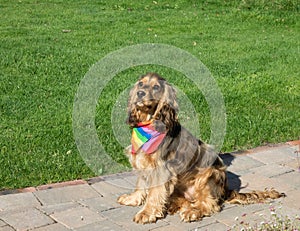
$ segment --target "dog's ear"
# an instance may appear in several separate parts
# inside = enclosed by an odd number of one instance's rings
[[[134,127],[136,125],[137,121],[137,109],[136,111],[134,102],[135,98],[134,98],[136,94],[136,83],[133,88],[132,87],[129,93],[129,96],[127,104],[127,111],[128,117],[127,115],[126,123],[132,127]]]
[[[178,123],[178,117],[176,111],[173,107],[168,104],[164,104],[160,109],[156,117],[155,116],[155,120],[158,120],[162,122],[165,126],[166,130],[171,131],[169,130],[173,130]]]
[[[163,95],[160,100],[158,104],[157,108],[153,116],[154,120],[158,120],[162,121],[165,125],[167,130],[171,130],[177,125],[178,121],[178,105],[176,95],[176,90],[169,84],[164,80],[163,81],[161,85],[162,85],[164,89]]]
[[[163,96],[160,101],[160,103],[165,104],[167,104],[176,112],[174,113],[178,113],[178,106],[176,92],[175,88],[173,88],[170,84],[165,81],[163,81],[164,91]]]

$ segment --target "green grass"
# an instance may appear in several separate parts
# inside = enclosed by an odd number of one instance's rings
[[[296,0],[246,1],[144,1],[67,1],[55,0],[51,1],[39,0],[5,1],[0,0],[1,21],[0,34],[0,162],[0,189],[17,188],[73,179],[90,177],[95,175],[84,163],[74,141],[72,130],[72,114],[74,97],[81,80],[92,65],[109,53],[126,46],[142,43],[165,43],[184,49],[195,56],[207,66],[216,80],[224,96],[227,115],[227,129],[222,151],[230,151],[249,148],[268,143],[283,142],[299,138],[300,111],[299,44],[300,31],[299,4]],[[110,112],[119,94],[136,80],[137,76],[150,70],[158,72],[187,94],[197,111],[201,128],[201,136],[204,141],[209,140],[210,132],[209,110],[203,97],[195,87],[178,72],[164,67],[152,65],[131,68],[120,73],[105,89],[98,101],[96,123],[99,138],[114,159],[128,168],[128,163],[122,152],[122,147],[116,140],[110,128],[111,124]],[[115,172],[115,169],[105,169],[103,173]]]

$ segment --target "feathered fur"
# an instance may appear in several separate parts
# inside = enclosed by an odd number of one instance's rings
[[[173,214],[179,212],[181,219],[187,222],[198,220],[205,216],[209,216],[214,213],[220,211],[223,202],[245,204],[263,202],[269,198],[272,199],[278,198],[284,195],[279,193],[274,189],[263,191],[254,191],[251,193],[240,193],[234,190],[229,190],[227,186],[226,167],[221,159],[211,146],[203,142],[195,137],[180,124],[178,120],[178,106],[175,89],[161,77],[157,74],[153,73],[148,73],[139,79],[130,92],[128,103],[128,115],[127,122],[131,128],[136,127],[138,123],[152,120],[155,130],[166,133],[166,136],[163,141],[158,150],[151,154],[146,154],[139,150],[137,154],[130,154],[130,146],[127,148],[130,161],[133,167],[139,171],[139,176],[137,182],[135,191],[128,195],[126,194],[119,197],[118,202],[123,205],[138,206],[144,204],[144,206],[134,217],[135,222],[144,224],[154,222],[159,218],[165,217],[166,212]]]

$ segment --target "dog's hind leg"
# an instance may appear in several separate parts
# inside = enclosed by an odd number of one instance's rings
[[[200,220],[204,215],[208,215],[209,213],[209,209],[202,205],[203,202],[205,203],[205,201],[198,201],[198,203],[192,202],[187,199],[182,195],[182,196],[175,197],[171,197],[170,202],[168,205],[167,210],[168,214],[172,215],[178,212],[180,216],[182,221],[189,222]]]
[[[219,212],[224,201],[226,190],[226,175],[224,169],[209,168],[204,171],[196,175],[195,179],[194,186],[193,200],[188,204],[187,202],[179,211],[182,221],[188,222],[195,221],[200,219],[205,216],[209,216],[214,213]]]
[[[183,208],[185,208],[189,207],[191,202],[187,200],[184,196],[178,193],[173,193],[175,194],[172,194],[169,200],[169,202],[167,206],[167,210],[168,214],[172,215],[177,213],[178,212]]]

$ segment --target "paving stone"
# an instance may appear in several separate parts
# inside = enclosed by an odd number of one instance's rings
[[[278,223],[279,220],[286,221],[291,220],[295,228],[298,227],[299,229],[300,225],[300,220],[296,217],[298,216],[299,218],[299,210],[297,209],[292,209],[286,206],[283,206],[279,204],[274,204],[267,210],[260,211],[259,214],[262,218],[262,222],[269,223]]]
[[[279,164],[282,166],[284,166],[292,168],[294,170],[299,172],[300,166],[300,154],[299,157],[299,164],[297,160],[293,159],[288,161],[280,162]]]
[[[294,141],[289,141],[286,143],[292,146],[296,146],[297,147],[298,146],[300,150],[300,140],[292,140]]]
[[[80,201],[81,204],[88,207],[93,210],[99,212],[100,212],[111,209],[119,207],[121,207],[122,206],[118,203],[117,203],[115,198],[105,197],[96,197],[98,198],[93,198],[87,199]]]
[[[71,186],[59,188],[55,188],[46,190],[38,191],[34,192],[34,193],[39,199],[42,203],[43,205],[47,205],[77,201],[81,199],[85,199],[89,198],[98,197],[100,196],[92,187],[86,184],[82,184],[82,185]]]
[[[261,152],[254,153],[250,155],[253,158],[263,163],[268,164],[274,163],[278,163],[291,160],[295,158],[294,153],[293,154],[294,149],[288,146],[286,147],[281,147],[269,149],[265,151]]]
[[[55,223],[50,225],[44,226],[33,230],[36,231],[66,231],[71,230],[61,224],[57,223]]]
[[[0,196],[0,211],[3,210],[13,210],[18,208],[31,207],[36,207],[41,205],[34,195],[30,192],[27,193],[23,193],[4,195]]]
[[[202,220],[193,222],[182,222],[179,214],[175,214],[173,215],[167,215],[165,219],[163,220],[166,221],[168,223],[177,227],[179,227],[183,230],[191,230],[200,227],[206,226],[208,225],[216,222],[216,219],[212,217],[204,217]]]
[[[105,197],[114,196],[116,199],[117,201],[117,197],[125,193],[128,193],[132,191],[131,189],[127,189],[120,187],[117,186],[117,185],[109,183],[105,181],[102,181],[91,185],[97,192]]]
[[[36,188],[34,187],[26,187],[28,188],[15,189],[11,189],[0,191],[0,196],[5,195],[14,194],[21,193],[32,192],[36,191]]]
[[[300,202],[299,198],[300,194],[300,190],[291,190],[293,191],[289,191],[285,194],[288,196],[282,199],[282,203],[287,206],[294,209],[298,209],[299,211],[299,217],[300,215]]]
[[[266,188],[275,188],[277,191],[285,193],[288,191],[295,189],[285,182],[280,183],[276,177],[271,178],[265,177],[259,174],[256,174],[250,173],[241,176],[242,185],[246,186],[248,188],[246,189],[255,190],[263,190]]]
[[[221,212],[225,210],[230,209],[236,207],[241,205],[233,204],[224,203],[222,208]]]
[[[70,181],[55,183],[51,184],[43,185],[37,187],[37,190],[43,190],[55,188],[59,188],[69,186],[76,185],[87,184],[87,182],[83,180],[72,180],[74,181]]]
[[[228,171],[233,172],[239,175],[244,174],[250,172],[251,169],[257,167],[262,166],[265,164],[261,162],[252,158],[252,155],[247,156],[245,155],[241,156],[237,155],[235,157],[227,169]]]
[[[199,230],[204,231],[225,231],[229,229],[229,227],[224,224],[220,223],[216,222],[218,223],[214,223],[204,227],[198,228],[200,229],[195,229],[195,231],[201,231]]]
[[[251,205],[247,205],[243,206],[241,205],[230,209],[224,210],[219,213],[214,214],[213,217],[219,222],[231,227],[240,222],[237,221],[246,216],[251,217],[249,216],[253,216],[254,213],[270,208],[268,204],[253,204]]]
[[[0,220],[0,227],[7,225],[4,221]]]
[[[180,231],[185,230],[181,227],[180,227],[173,225],[168,225],[160,227],[152,229],[150,230],[152,231]]]
[[[266,211],[268,210],[266,209],[263,210],[256,213],[250,213],[238,218],[235,222],[236,222],[235,225],[234,225],[230,227],[235,229],[233,230],[243,230],[243,228],[250,227],[257,227],[260,223],[264,221],[264,218],[262,214],[265,210]]]
[[[124,177],[123,179],[126,181],[128,181],[131,185],[135,186],[137,181],[137,174],[139,173],[136,173],[136,174]]]
[[[100,177],[105,181],[110,181],[116,179],[120,179],[136,175],[137,171],[138,170],[132,170],[128,172],[126,172],[118,173],[110,175],[104,175]]]
[[[135,184],[130,182],[130,181],[125,180],[127,179],[125,179],[121,178],[112,180],[106,181],[108,180],[104,181],[110,184],[115,186],[120,187],[126,190],[134,190],[135,188]]]
[[[72,208],[81,207],[81,205],[79,203],[75,202],[66,202],[68,203],[55,204],[43,206],[39,209],[45,213],[45,214],[50,215],[56,212],[59,212],[67,210]]]
[[[169,224],[164,221],[159,219],[156,223],[141,225],[142,224],[136,224],[133,220],[134,215],[141,209],[136,207],[123,206],[120,208],[118,208],[102,212],[101,214],[118,225],[123,227],[131,231],[138,231],[151,230],[155,228],[165,226]]]
[[[299,140],[294,143],[295,144],[290,143],[290,147],[292,150],[291,155],[295,157],[296,158],[300,157],[300,140]]]
[[[284,217],[286,216],[294,219],[298,212],[298,215],[300,215],[299,212],[300,212],[298,209],[294,209],[280,203],[271,203],[268,208],[268,209],[263,210],[259,212],[259,214],[264,216],[269,219],[271,216],[275,214],[280,217]]]
[[[300,173],[295,171],[286,174],[275,177],[273,178],[275,179],[281,184],[287,184],[291,187],[295,189],[300,189]]]
[[[114,223],[109,220],[105,220],[100,222],[90,224],[79,228],[75,229],[75,231],[109,231],[123,231],[125,230],[124,227],[118,226],[118,225]]]
[[[74,208],[67,210],[59,212],[56,212],[51,215],[50,216],[59,223],[60,223],[67,227],[72,229],[74,228],[78,228],[86,225],[104,220],[103,216],[87,208],[83,207],[78,207],[80,208]]]
[[[8,224],[18,230],[26,230],[35,228],[47,225],[54,223],[54,221],[50,218],[35,208],[27,208],[29,209],[19,210],[12,211],[14,210],[12,210],[0,213],[0,218],[6,222]]]
[[[128,230],[153,230],[157,231],[178,230],[228,230],[234,225],[238,225],[233,230],[239,230],[246,224],[254,225],[272,218],[270,208],[276,208],[276,213],[283,216],[287,215],[292,218],[300,214],[300,175],[295,151],[298,150],[298,146],[281,145],[276,147],[264,147],[246,151],[240,154],[227,154],[221,155],[225,163],[229,165],[228,171],[229,187],[245,192],[273,187],[279,191],[287,193],[287,197],[272,201],[272,204],[238,205],[225,205],[222,211],[210,217],[204,218],[198,222],[187,223],[181,222],[178,214],[171,216],[167,215],[164,219],[158,220],[156,224],[139,225],[131,221],[133,217],[142,207],[121,206],[116,201],[119,195],[132,192],[136,181],[137,175],[133,172],[98,177],[87,182],[83,181],[65,182],[52,185],[46,185],[35,188],[31,187],[24,189],[5,191],[0,194],[0,231],[23,230],[33,229],[38,231],[49,230],[77,230],[81,231],[88,230]],[[24,193],[7,194],[21,191]],[[300,223],[298,219],[293,220]]]
[[[272,163],[273,164],[269,164],[266,166],[262,166],[254,168],[251,169],[251,173],[257,174],[260,175],[267,177],[273,177],[281,175],[287,173],[295,171],[293,169],[289,167],[276,164]]]
[[[16,230],[11,227],[6,225],[7,226],[4,226],[0,227],[0,231],[14,231]]]

